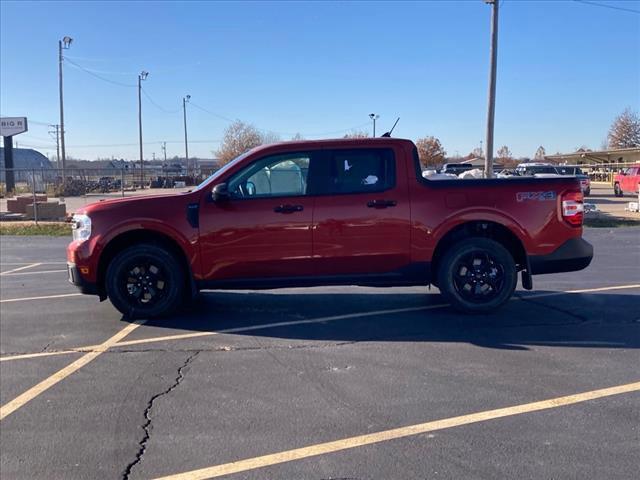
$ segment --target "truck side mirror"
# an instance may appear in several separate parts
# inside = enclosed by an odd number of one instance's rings
[[[211,197],[214,202],[221,202],[229,200],[230,197],[228,189],[228,185],[225,183],[220,183],[222,184],[215,185],[211,193]]]

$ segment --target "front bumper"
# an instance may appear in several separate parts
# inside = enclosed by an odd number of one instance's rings
[[[94,295],[100,295],[96,284],[88,281],[83,278],[78,268],[75,264],[71,262],[67,262],[68,280],[71,284],[75,285],[79,289],[81,293],[85,294]]]
[[[590,263],[593,257],[593,246],[581,238],[573,238],[562,244],[558,249],[547,255],[535,255],[529,256],[530,273],[533,275],[553,273],[569,272],[581,270],[587,267]]]

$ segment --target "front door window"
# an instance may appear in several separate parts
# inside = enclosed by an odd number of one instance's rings
[[[255,162],[239,172],[229,181],[229,191],[233,199],[260,198],[291,196],[302,196],[307,194],[307,182],[311,155],[303,153],[291,154],[268,156]]]

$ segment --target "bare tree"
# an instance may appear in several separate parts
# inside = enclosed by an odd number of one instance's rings
[[[504,145],[497,150],[496,158],[501,161],[503,162],[508,160],[512,160],[513,158],[512,152],[509,150],[508,146]]]
[[[496,160],[505,168],[515,168],[519,162],[514,158],[512,153],[508,147],[505,145],[498,149],[496,156]]]
[[[267,143],[274,143],[280,140],[277,134],[270,132],[261,133],[255,126],[237,120],[226,128],[220,148],[216,153],[218,160],[222,166],[236,157],[257,146]]]
[[[305,139],[302,135],[302,134],[298,132],[291,138],[291,141],[298,141],[305,140]]]
[[[262,144],[266,144],[277,143],[281,141],[280,137],[277,133],[268,131],[270,132],[262,132],[260,135]]]
[[[608,140],[609,139],[605,138],[601,141],[600,148],[600,150],[604,150],[603,151],[608,149]]]
[[[442,164],[446,155],[446,152],[442,146],[440,140],[437,138],[432,136],[428,136],[423,138],[417,139],[415,143],[417,148],[420,161],[424,167],[430,167],[437,166]]]
[[[534,158],[535,161],[543,161],[545,160],[546,152],[545,148],[543,146],[539,146],[535,153]]]
[[[484,159],[484,153],[481,147],[476,147],[470,152],[469,157],[472,158],[480,158]]]
[[[358,138],[368,138],[369,134],[367,132],[354,130],[352,132],[345,134],[343,138],[348,139],[353,138],[357,139]]]
[[[608,135],[608,147],[612,149],[637,147],[640,146],[640,118],[637,113],[628,108],[616,118],[610,128]]]

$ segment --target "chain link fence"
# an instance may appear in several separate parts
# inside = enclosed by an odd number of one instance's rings
[[[73,168],[55,169],[0,169],[0,210],[3,220],[15,220],[28,219],[32,220],[61,219],[66,215],[65,211],[70,205],[69,211],[80,205],[106,198],[113,198],[144,194],[159,189],[178,189],[191,187],[198,184],[203,179],[201,174],[195,175],[168,174],[161,171],[145,170],[144,177],[139,170],[109,168],[101,169],[77,169]]]
[[[127,169],[64,169],[46,169],[0,169],[0,195],[7,196],[37,192],[53,197],[68,197],[79,196],[94,193],[103,193],[122,192],[145,188],[172,188],[184,186],[193,186],[201,181],[201,175],[190,175],[168,174],[161,172],[145,172],[143,177],[139,171]],[[7,192],[7,179],[13,175],[15,186],[12,192]]]

